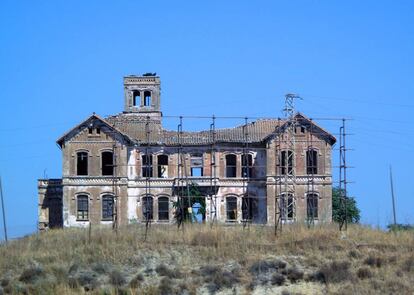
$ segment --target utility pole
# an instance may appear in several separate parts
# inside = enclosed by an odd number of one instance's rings
[[[2,207],[3,223],[5,239],[6,243],[8,242],[7,229],[6,224],[5,209],[4,205],[3,190],[2,186],[1,177],[0,178],[0,189],[1,203]]]
[[[395,227],[397,223],[396,218],[395,202],[394,189],[393,185],[392,168],[390,164],[390,181],[391,191],[392,201],[393,213],[393,217],[394,225]]]

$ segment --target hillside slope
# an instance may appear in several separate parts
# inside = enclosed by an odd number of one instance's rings
[[[414,294],[414,234],[409,232],[388,233],[358,226],[350,226],[346,235],[339,233],[336,226],[316,226],[310,229],[303,226],[285,226],[282,234],[275,238],[272,227],[251,226],[246,228],[202,225],[186,225],[184,231],[172,226],[152,226],[144,242],[144,227],[134,225],[115,232],[106,228],[80,229],[56,230],[28,237],[0,246],[0,294],[190,294]]]

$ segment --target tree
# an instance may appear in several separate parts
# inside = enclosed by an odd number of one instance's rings
[[[345,219],[345,208],[341,204],[341,198],[344,194],[344,190],[337,187],[332,189],[332,217],[335,222],[340,222]],[[360,219],[360,211],[357,206],[356,201],[353,197],[348,197],[345,199],[347,211],[346,214],[348,223],[358,223]]]

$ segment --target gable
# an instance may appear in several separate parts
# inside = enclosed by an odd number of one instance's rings
[[[67,132],[57,140],[57,143],[61,148],[66,142],[71,141],[93,142],[100,141],[114,141],[122,142],[133,143],[133,140],[123,133],[98,116],[94,114]]]

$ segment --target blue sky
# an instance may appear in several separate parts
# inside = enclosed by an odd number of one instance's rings
[[[162,79],[162,110],[165,115],[199,115],[273,117],[281,116],[284,94],[288,92],[298,92],[305,100],[298,102],[298,110],[311,117],[350,117],[348,145],[355,150],[348,154],[349,164],[356,167],[349,172],[349,178],[356,182],[349,186],[350,194],[355,196],[362,211],[362,223],[384,226],[392,220],[388,168],[392,163],[397,200],[397,219],[402,223],[414,222],[414,188],[411,184],[411,170],[413,166],[414,135],[411,114],[414,109],[414,2],[410,1],[27,1],[4,1],[0,3],[0,172],[2,178],[10,237],[16,237],[35,231],[37,219],[37,177],[61,177],[61,153],[55,142],[59,136],[94,112],[103,116],[123,111],[123,75],[156,72]],[[338,133],[338,122],[318,121],[333,133]],[[184,122],[184,126],[201,126],[202,122]],[[175,128],[176,122],[165,122]],[[234,122],[220,122],[223,126]]]

